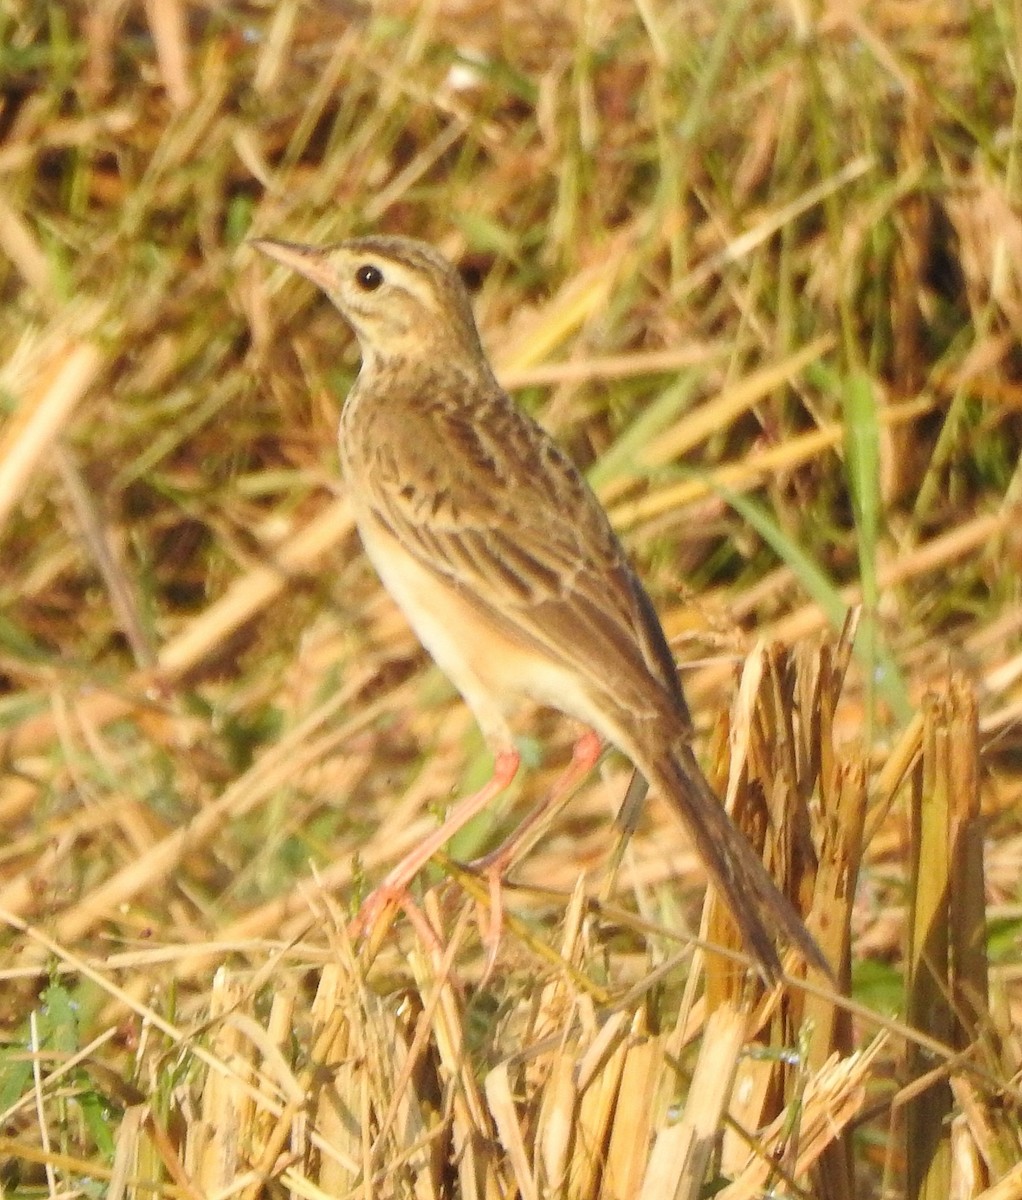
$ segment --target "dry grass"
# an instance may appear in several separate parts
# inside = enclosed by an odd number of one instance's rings
[[[913,0],[871,5],[447,3],[55,4],[10,1],[0,8],[0,407],[0,822],[0,979],[0,1195],[555,1197],[823,1196],[1022,1196],[1018,971],[1019,779],[1015,733],[1022,671],[1019,342],[1022,313],[1017,11],[1009,5]],[[500,376],[587,467],[652,589],[684,668],[708,770],[835,963],[836,982],[801,977],[769,997],[744,977],[728,917],[702,898],[698,862],[654,799],[626,847],[612,822],[627,787],[626,765],[611,755],[516,870],[499,959],[483,979],[485,894],[452,860],[424,873],[419,930],[399,920],[370,952],[344,934],[356,898],[490,763],[463,707],[429,665],[359,554],[333,451],[337,404],[358,359],[335,314],[305,285],[255,260],[247,235],[326,240],[375,228],[430,238],[464,266]],[[533,764],[508,804],[450,849],[464,859],[505,831],[565,764],[572,730],[550,714],[522,714]]]

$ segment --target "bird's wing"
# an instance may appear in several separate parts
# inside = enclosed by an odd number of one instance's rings
[[[672,717],[682,737],[689,717],[659,620],[601,506],[573,463],[547,434],[498,390],[489,395],[473,397],[472,405],[427,404],[393,406],[390,411],[402,426],[386,432],[387,421],[377,430],[387,447],[364,484],[373,514],[422,565],[457,589],[459,594],[549,656],[584,674],[589,684],[632,711]]]

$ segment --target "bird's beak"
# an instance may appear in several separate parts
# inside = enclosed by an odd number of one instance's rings
[[[249,244],[274,259],[304,276],[329,295],[336,290],[337,274],[322,248],[264,238],[249,239]]]

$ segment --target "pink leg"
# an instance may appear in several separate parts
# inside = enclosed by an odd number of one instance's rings
[[[440,827],[427,837],[397,864],[366,899],[349,927],[349,935],[356,938],[371,931],[387,909],[400,906],[407,886],[421,869],[443,845],[510,785],[519,767],[520,757],[516,750],[504,750],[495,757],[493,776],[479,791],[461,800]]]
[[[471,865],[485,874],[489,883],[490,909],[488,926],[481,936],[488,952],[483,979],[488,978],[496,959],[503,922],[502,879],[515,856],[523,846],[527,850],[532,844],[527,835],[540,823],[541,819],[570,797],[575,788],[596,764],[602,749],[600,738],[593,731],[586,731],[574,744],[571,764],[555,783],[548,795],[528,813],[516,830],[494,851],[482,858],[474,861]]]
[[[571,764],[554,784],[549,794],[529,812],[512,834],[496,849],[489,854],[473,861],[470,865],[476,869],[488,872],[495,867],[504,874],[523,842],[528,849],[527,836],[546,814],[556,809],[560,803],[570,797],[575,788],[594,767],[602,750],[602,744],[597,734],[587,729],[574,744]]]

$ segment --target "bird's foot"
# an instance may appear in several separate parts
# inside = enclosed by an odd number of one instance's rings
[[[512,749],[497,753],[492,778],[475,793],[461,800],[440,827],[425,838],[396,865],[366,899],[349,926],[349,935],[355,940],[364,938],[372,945],[377,944],[398,909],[404,911],[417,930],[432,945],[436,943],[436,937],[424,916],[408,895],[407,887],[421,868],[466,824],[509,785],[518,769],[519,755]]]
[[[353,942],[363,940],[373,955],[379,946],[396,913],[400,910],[407,918],[424,944],[433,949],[440,948],[439,938],[424,914],[404,886],[397,886],[385,880],[366,897],[355,916],[348,925],[348,934]]]

